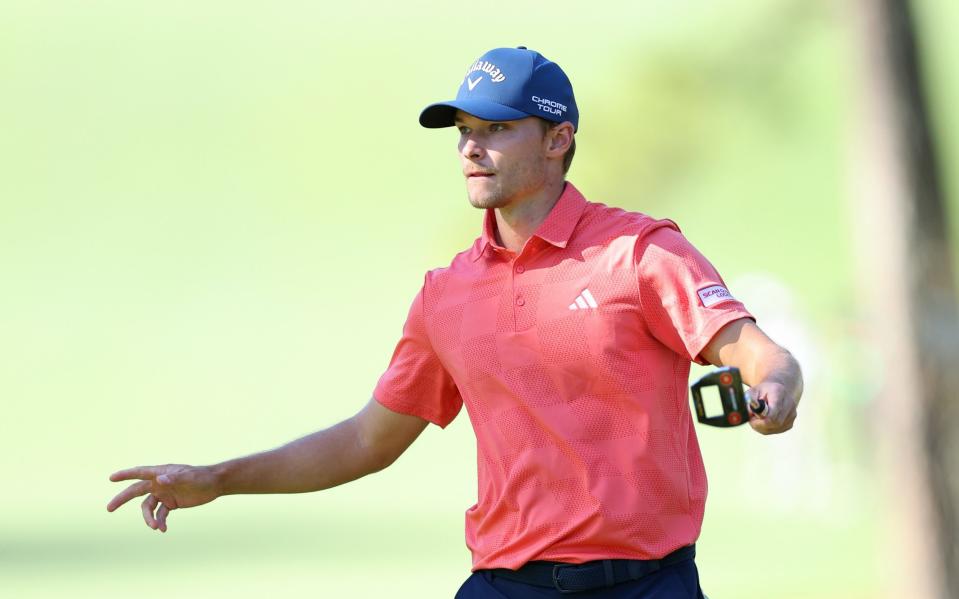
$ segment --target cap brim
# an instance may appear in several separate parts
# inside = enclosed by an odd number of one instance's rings
[[[480,119],[490,121],[508,121],[522,119],[531,116],[522,111],[487,100],[479,99],[472,100],[467,99],[431,104],[420,113],[419,122],[425,128],[441,128],[454,126],[455,111],[460,110]]]

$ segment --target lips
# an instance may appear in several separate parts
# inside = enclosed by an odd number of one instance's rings
[[[493,176],[493,173],[476,172],[472,172],[467,174],[467,178],[482,177],[489,177]]]

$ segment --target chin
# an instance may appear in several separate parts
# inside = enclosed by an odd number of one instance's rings
[[[475,208],[482,209],[494,208],[498,207],[496,202],[492,201],[488,198],[475,198],[470,195],[469,200],[470,204]]]
[[[469,200],[470,204],[475,208],[482,209],[492,209],[501,208],[507,205],[509,202],[498,197],[492,197],[476,198],[470,197]]]
[[[468,198],[471,205],[476,208],[485,209],[491,209],[500,208],[508,204],[508,200],[504,198],[499,194],[491,193],[468,193]]]
[[[501,181],[495,179],[479,180],[467,179],[467,195],[470,203],[473,207],[483,209],[491,209],[503,207],[507,204],[509,199],[500,186]]]

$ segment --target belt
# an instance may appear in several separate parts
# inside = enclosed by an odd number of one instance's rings
[[[591,561],[581,564],[573,564],[561,562],[537,561],[528,562],[517,570],[503,569],[492,569],[486,570],[496,577],[537,586],[553,588],[564,594],[580,592],[640,579],[663,568],[695,557],[695,545],[689,545],[681,548],[657,560],[637,560],[611,559]]]

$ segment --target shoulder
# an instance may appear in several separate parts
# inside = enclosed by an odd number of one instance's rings
[[[577,233],[582,236],[587,243],[602,241],[608,243],[618,238],[622,238],[633,246],[645,245],[652,239],[674,235],[682,237],[679,226],[669,218],[658,219],[644,213],[607,205],[602,203],[589,202],[586,206],[581,220],[577,228]]]

